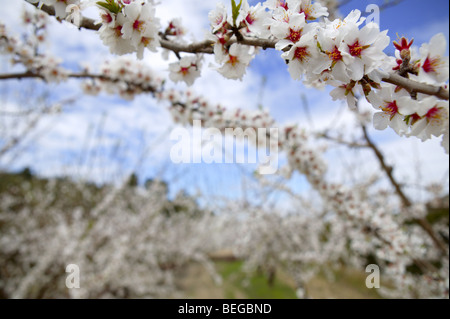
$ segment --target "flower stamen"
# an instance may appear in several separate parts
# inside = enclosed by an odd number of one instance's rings
[[[362,51],[363,51],[371,46],[370,45],[364,46],[359,43],[359,40],[358,40],[352,45],[348,45],[349,51],[352,56],[361,58]]]
[[[307,57],[311,56],[308,51],[307,48],[308,47],[297,47],[294,53],[294,59],[297,59],[303,62],[307,59]]]
[[[392,120],[393,119],[395,115],[399,113],[398,108],[396,101],[392,101],[394,102],[386,102],[386,103],[385,107],[381,107],[382,111],[386,113],[388,115],[390,115],[390,120]]]
[[[144,22],[139,20],[136,20],[133,24],[133,29],[137,31],[142,32],[144,28]]]
[[[293,43],[297,43],[300,39],[302,35],[302,29],[298,30],[295,30],[291,28],[289,30],[289,35],[285,38],[288,40],[292,41]]]
[[[439,66],[440,66],[441,62],[439,58],[430,58],[430,56],[428,56],[424,62],[422,67],[425,72],[428,73],[436,73]]]

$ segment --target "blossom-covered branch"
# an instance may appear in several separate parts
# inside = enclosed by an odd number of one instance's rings
[[[217,71],[227,78],[242,79],[251,60],[255,58],[260,48],[274,48],[282,52],[281,56],[287,62],[289,72],[294,80],[303,80],[307,85],[319,87],[330,85],[336,87],[331,93],[333,99],[346,99],[350,107],[354,107],[358,96],[363,95],[379,111],[374,119],[375,128],[384,129],[390,126],[400,135],[415,136],[423,140],[443,136],[442,144],[448,154],[448,102],[449,94],[447,88],[448,74],[448,57],[445,57],[445,37],[441,34],[437,35],[427,44],[422,45],[419,56],[414,56],[410,49],[413,42],[403,38],[394,43],[397,49],[395,58],[387,56],[384,52],[390,41],[386,31],[380,31],[379,26],[372,22],[366,23],[357,9],[343,19],[328,20],[328,10],[318,2],[307,0],[268,1],[251,6],[244,0],[238,10],[229,15],[224,4],[219,4],[209,15],[211,31],[203,42],[187,43],[183,38],[187,32],[176,18],[162,31],[161,21],[157,18],[155,3],[151,0],[111,0],[96,3],[102,19],[98,22],[83,18],[80,11],[91,2],[74,0],[69,3],[55,3],[45,0],[28,0],[59,19],[66,19],[79,26],[98,31],[101,39],[111,52],[120,55],[133,52],[141,59],[145,49],[156,52],[159,47],[175,53],[179,61],[169,65],[171,79],[176,82],[183,81],[190,85],[201,75],[202,57],[198,54],[213,53]],[[181,56],[180,53],[196,54],[196,56]]]
[[[404,78],[392,72],[381,79],[385,82],[390,83],[404,88],[411,92],[415,92],[430,95],[434,95],[445,100],[449,100],[449,93],[448,89],[441,86],[436,86],[425,83],[415,81]],[[187,53],[198,54],[202,53],[213,54],[215,49],[213,49],[215,42],[212,40],[206,40],[202,42],[192,43],[186,44],[162,38],[159,41],[162,48],[178,53]],[[230,46],[235,43],[251,46],[258,47],[265,49],[271,48],[275,48],[277,41],[276,39],[259,38],[254,36],[250,37],[243,36],[238,39],[234,38],[227,41],[225,46]],[[80,17],[79,27],[91,30],[98,31],[101,29],[101,24],[92,19]],[[53,6],[43,5],[39,8],[50,15],[56,15]],[[34,6],[38,6],[37,1]]]

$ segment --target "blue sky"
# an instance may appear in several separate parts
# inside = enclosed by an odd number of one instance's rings
[[[445,34],[448,40],[449,6],[449,2],[444,0],[430,0],[426,1],[420,0],[403,0],[394,7],[388,8],[381,12],[380,23],[380,28],[384,30],[388,30],[392,40],[396,39],[396,35],[410,37],[414,37],[418,44],[429,41],[429,35],[441,32]],[[364,12],[367,5],[371,3],[381,4],[385,1],[368,1],[354,0],[342,7],[341,12],[346,13],[356,8]],[[385,52],[393,53],[393,46],[391,45],[391,49]]]
[[[141,180],[158,177],[170,182],[172,194],[183,188],[194,194],[197,190],[210,195],[232,197],[251,196],[252,174],[255,167],[251,165],[192,165],[171,163],[169,156],[171,144],[168,137],[173,124],[164,104],[159,106],[151,96],[141,96],[131,102],[103,94],[99,97],[81,97],[78,81],[73,80],[63,84],[48,86],[37,84],[37,90],[48,89],[51,103],[77,96],[76,103],[64,108],[63,114],[50,116],[40,123],[43,132],[36,141],[31,139],[17,158],[0,158],[0,168],[14,170],[29,166],[37,173],[47,176],[64,175],[92,179],[99,182],[115,181],[126,172],[138,171]],[[297,123],[307,129],[325,129],[332,124],[349,136],[354,134],[352,117],[342,104],[332,102],[327,90],[321,91],[306,88],[299,82],[291,80],[284,62],[274,50],[261,52],[253,62],[242,82],[224,79],[213,70],[205,69],[204,76],[191,88],[196,92],[204,95],[213,103],[219,102],[229,108],[239,107],[253,109],[262,103],[280,124]],[[423,143],[413,139],[405,140],[388,130],[381,132],[370,130],[391,163],[396,165],[399,178],[409,183],[442,180],[448,190],[448,179],[443,178],[448,172],[448,159],[436,140]],[[388,29],[392,40],[398,38],[396,34],[414,37],[418,46],[438,32],[443,32],[448,40],[449,10],[447,1],[433,0],[426,1],[408,0],[381,13],[381,29]],[[64,66],[74,70],[87,56],[90,63],[95,66],[107,57],[111,57],[94,32],[81,30],[54,22],[50,37],[49,51],[64,58]],[[341,148],[333,148],[324,155],[331,163],[328,175],[330,179],[351,182],[358,178],[362,180],[373,173],[376,163],[370,153],[362,151],[347,151]],[[165,21],[171,18],[182,16],[185,24],[197,40],[201,40],[208,25],[207,13],[216,5],[214,1],[186,0],[165,0],[157,9],[157,14]],[[18,18],[22,5],[21,1],[9,1],[1,0],[3,9],[0,13],[0,21],[5,22],[10,29],[19,30]],[[7,99],[3,98],[0,108],[9,109],[18,107],[14,92],[29,84],[16,81],[0,82],[0,92],[8,91]],[[147,53],[144,60],[153,68],[162,74],[167,74],[167,63],[157,54]],[[384,1],[359,1],[353,0],[339,10],[344,15],[356,8],[364,12],[367,5]],[[308,191],[309,187],[302,176],[296,175],[286,183],[299,193]],[[306,99],[312,120],[308,120],[303,103]],[[141,155],[148,146],[151,150],[142,159]],[[4,58],[0,67],[6,71],[7,64]],[[336,124],[335,115],[343,113]],[[86,149],[95,149],[88,156]],[[185,85],[175,85],[181,89],[186,89]],[[414,168],[420,165],[420,175]],[[241,181],[245,174],[247,181]]]

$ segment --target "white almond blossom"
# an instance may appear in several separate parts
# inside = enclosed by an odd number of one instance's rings
[[[327,36],[331,38],[336,38],[340,34],[345,34],[348,28],[352,28],[355,24],[358,28],[365,20],[365,18],[361,18],[361,11],[357,10],[353,10],[343,19],[336,19],[331,21],[325,18],[325,23],[326,24],[322,25],[323,32],[327,33]]]
[[[371,91],[367,98],[374,108],[380,112],[375,113],[373,119],[374,127],[378,130],[385,130],[388,126],[395,130],[400,135],[405,135],[408,131],[408,127],[404,119],[404,114],[400,113],[400,108],[403,107],[403,111],[407,107],[410,109],[415,109],[417,102],[412,100],[409,95],[404,89],[396,93],[395,86],[390,85],[384,86],[377,92]]]
[[[290,50],[282,54],[282,58],[290,62],[288,64],[288,69],[291,76],[295,81],[301,79],[302,75],[311,69],[315,65],[316,59],[321,55],[314,40],[315,34],[312,32],[308,32],[300,38],[300,40],[293,45]]]
[[[342,100],[346,100],[348,105],[350,109],[356,109],[358,100],[358,94],[362,96],[361,92],[358,92],[357,88],[359,88],[359,86],[357,86],[355,82],[352,82],[348,84],[341,84],[340,82],[336,81],[332,81],[328,84],[334,85],[337,87],[330,92],[330,96],[332,97],[333,101]]]
[[[387,31],[380,32],[378,25],[371,23],[360,29],[354,24],[350,26],[339,48],[344,62],[347,66],[347,68],[350,78],[355,81],[361,80],[365,74],[367,74],[379,68],[385,57],[384,49],[389,45],[390,39],[387,35]]]
[[[242,79],[246,72],[247,67],[254,56],[250,51],[254,49],[247,46],[242,45],[235,43],[230,46],[228,52],[224,56],[219,58],[219,60],[224,61],[222,66],[217,69],[217,71],[227,78],[232,79]]]
[[[324,32],[319,31],[317,38],[318,44],[322,53],[323,57],[325,58],[325,62],[320,66],[321,68],[317,70],[319,74],[325,71],[329,71],[334,79],[340,81],[344,83],[349,83],[351,79],[348,73],[347,65],[344,63],[341,51],[339,49],[341,42],[341,38],[329,38],[328,34]]]
[[[411,111],[411,115],[416,114],[420,116],[420,119],[416,118],[416,121],[412,124],[411,129],[410,136],[415,136],[424,141],[432,138],[432,136],[439,137],[448,132],[449,120],[449,102],[440,100],[434,97],[428,97],[418,102],[417,112],[413,113]]]
[[[134,2],[124,7],[124,14],[125,18],[122,30],[123,36],[124,39],[131,40],[131,44],[135,46],[138,52],[138,58],[142,59],[143,49],[147,48],[155,52],[159,44],[159,38],[158,33],[160,26],[159,20],[155,16],[155,9],[152,3],[147,2],[143,4],[139,2]]]
[[[184,36],[186,35],[187,31],[182,24],[182,19],[180,18],[175,18],[170,21],[165,34],[168,36],[175,37],[176,39],[180,39]]]
[[[268,38],[270,35],[270,29],[267,25],[267,21],[271,19],[270,13],[266,11],[264,6],[260,2],[255,6],[250,7],[247,0],[243,0],[240,15],[237,22],[239,24],[244,24],[246,27],[246,32],[263,38]]]
[[[216,8],[216,9],[211,11],[208,15],[212,30],[213,33],[215,33],[226,26],[228,17],[227,10],[224,4],[222,3],[217,3]]]
[[[420,49],[421,60],[420,61],[420,71],[418,79],[420,81],[431,84],[443,85],[449,80],[449,57],[445,55],[447,51],[447,42],[443,33],[439,33],[432,38],[429,43],[423,44]]]
[[[123,26],[126,21],[125,16],[121,13],[119,13],[114,20],[112,20],[106,27],[105,25],[99,30],[99,34],[100,38],[107,47],[109,47],[111,53],[121,55],[134,52],[135,48],[132,44],[128,39],[124,39],[122,29],[123,31]]]
[[[281,8],[287,11],[289,8],[289,6],[286,0],[267,0],[264,4],[265,6],[271,10],[275,10]]]
[[[188,56],[183,58],[177,62],[169,64],[169,68],[170,72],[169,77],[172,81],[177,82],[183,81],[189,86],[193,85],[195,81],[201,74],[201,63],[199,57],[195,56]]]
[[[310,26],[304,33],[304,29],[306,26],[305,15],[297,13],[290,15],[288,19],[284,19],[284,12],[283,16],[279,19],[276,18],[271,25],[270,29],[272,34],[279,40],[277,43],[275,48],[278,50],[282,50],[289,45],[297,43],[300,39],[302,35],[311,29]]]
[[[306,20],[310,20],[310,21],[318,19],[322,17],[328,17],[328,9],[317,2],[313,2],[310,0],[287,0],[288,5],[291,10],[296,11],[305,15]]]

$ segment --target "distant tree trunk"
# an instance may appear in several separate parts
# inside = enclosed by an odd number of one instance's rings
[[[274,285],[275,280],[276,276],[276,269],[274,267],[270,267],[268,271],[268,283],[269,287],[273,287]]]

